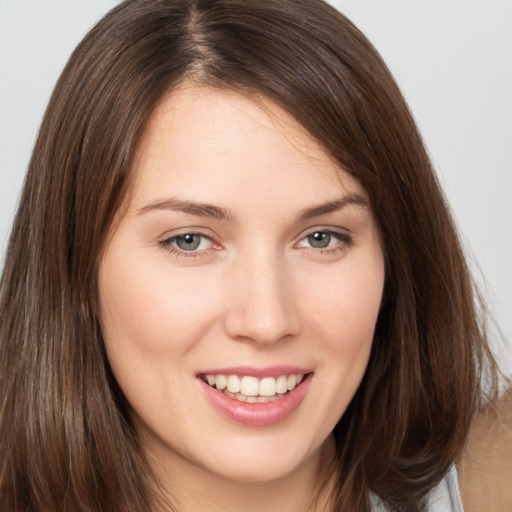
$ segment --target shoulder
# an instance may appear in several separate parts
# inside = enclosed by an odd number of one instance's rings
[[[460,458],[457,463],[457,467],[460,491],[465,511],[470,512],[489,510],[512,511],[512,489],[510,484],[512,480],[512,389],[501,399],[487,407],[474,421],[467,443]]]

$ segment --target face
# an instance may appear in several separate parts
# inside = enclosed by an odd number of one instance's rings
[[[99,274],[101,323],[109,361],[115,376],[132,409],[133,422],[149,457],[187,473],[189,467],[232,481],[265,481],[281,478],[318,459],[331,432],[353,396],[366,369],[383,288],[384,268],[381,244],[364,189],[329,157],[294,120],[270,101],[192,85],[175,89],[160,105],[151,119],[134,163],[133,186],[103,253]]]

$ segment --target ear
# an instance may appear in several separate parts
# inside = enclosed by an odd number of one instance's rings
[[[457,463],[460,490],[465,512],[498,511],[512,511],[512,388],[495,403],[490,404],[474,421],[467,443],[462,454]]]

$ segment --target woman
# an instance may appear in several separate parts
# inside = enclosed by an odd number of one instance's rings
[[[0,295],[2,368],[0,503],[2,510],[264,510],[424,510],[434,488],[451,482],[452,497],[456,495],[453,464],[465,443],[471,422],[482,403],[482,370],[488,372],[492,396],[496,370],[474,302],[474,291],[455,229],[419,135],[401,95],[380,57],[360,32],[338,12],[317,0],[270,1],[126,0],[93,29],[74,52],[57,85],[41,127],[9,244]]]

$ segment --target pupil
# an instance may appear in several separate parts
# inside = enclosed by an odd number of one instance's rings
[[[183,250],[188,251],[194,250],[198,248],[200,244],[201,240],[199,236],[192,234],[187,234],[180,236],[176,239],[176,243],[179,248]]]
[[[330,242],[330,238],[331,238],[329,234],[324,232],[316,232],[311,235],[308,236],[308,240],[311,246],[315,248],[324,248],[328,246]]]

